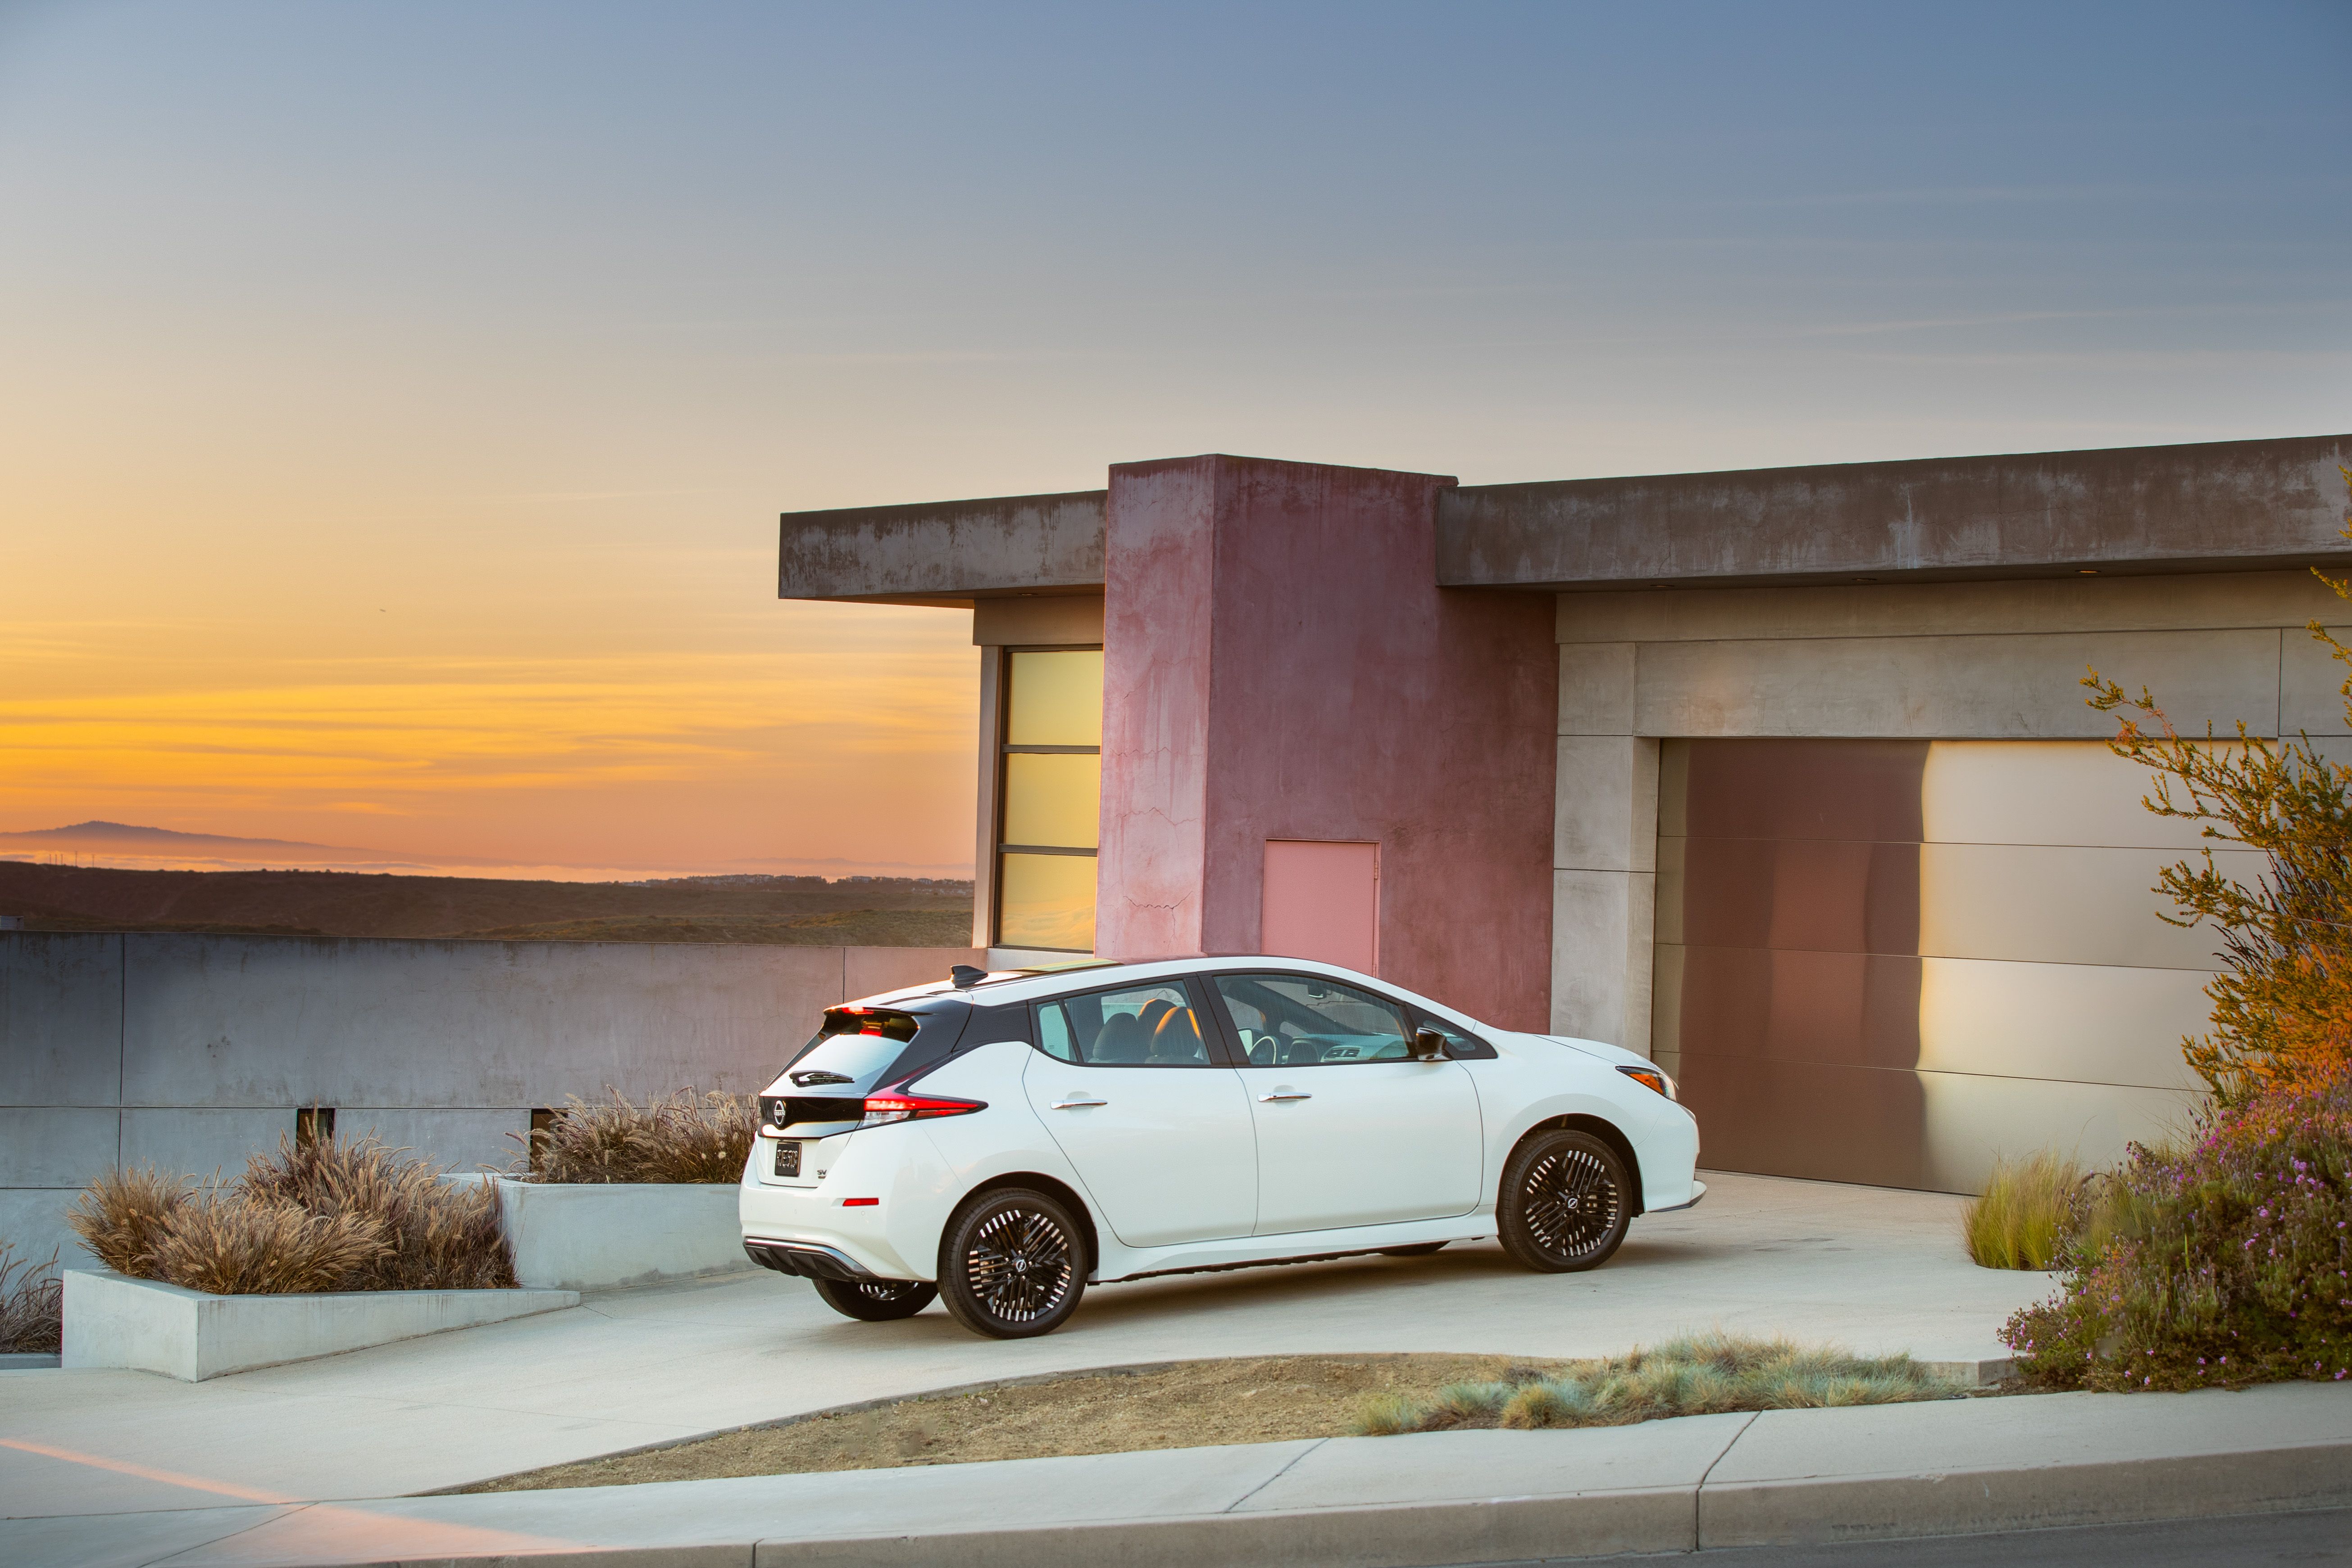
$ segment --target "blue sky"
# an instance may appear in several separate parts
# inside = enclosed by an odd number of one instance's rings
[[[940,615],[779,606],[766,595],[778,510],[1098,486],[1106,464],[1211,449],[1454,473],[1467,482],[2315,433],[2352,429],[2352,5],[938,5],[81,4],[0,6],[0,611],[44,700],[251,688],[257,679],[410,681],[421,658],[528,680],[500,659],[901,657],[908,681],[969,680]],[[317,814],[349,809],[458,853],[555,853],[623,808],[577,794],[577,821],[485,793],[478,819],[336,778],[312,795],[122,793],[86,757],[0,806],[0,826],[37,826],[64,802],[175,826],[354,841]],[[922,730],[962,711],[963,684],[945,710],[862,697],[827,722]],[[939,760],[893,811],[955,818],[962,763]],[[801,778],[803,819],[837,821],[848,795]],[[747,805],[694,807],[739,837]]]

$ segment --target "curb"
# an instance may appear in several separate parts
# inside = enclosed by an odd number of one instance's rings
[[[47,1520],[87,1547],[69,1560],[196,1568],[356,1568],[360,1564],[430,1563],[439,1568],[909,1568],[951,1561],[960,1568],[1191,1568],[1199,1563],[1278,1563],[1285,1568],[1423,1568],[1738,1547],[1819,1545],[2352,1507],[2352,1387],[2303,1384],[2179,1394],[2063,1394],[1688,1417],[1615,1427],[1537,1432],[1465,1431],[1381,1438],[1345,1438],[902,1468],[286,1505],[265,1520],[181,1515],[197,1535],[106,1547],[100,1520]]]

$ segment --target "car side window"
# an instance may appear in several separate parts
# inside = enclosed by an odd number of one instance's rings
[[[1489,1043],[1444,1019],[1418,1008],[1412,1008],[1411,1015],[1416,1029],[1433,1029],[1444,1037],[1448,1055],[1455,1059],[1495,1059],[1498,1054]]]
[[[1338,1066],[1409,1058],[1412,1047],[1403,1016],[1393,1003],[1355,987],[1314,976],[1248,973],[1214,975],[1213,982],[1234,1024],[1244,1058],[1250,1067]]]
[[[1181,980],[1091,993],[1038,1005],[1038,1043],[1046,1055],[1076,1066],[1202,1068],[1213,1066],[1197,1016]]]

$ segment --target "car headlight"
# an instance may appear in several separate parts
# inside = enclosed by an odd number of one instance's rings
[[[1678,1100],[1676,1086],[1670,1076],[1654,1066],[1619,1065],[1618,1071],[1672,1100]]]

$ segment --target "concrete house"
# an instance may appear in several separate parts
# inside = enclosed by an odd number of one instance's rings
[[[2202,1026],[2216,937],[2157,920],[2156,872],[2200,841],[2141,808],[2142,772],[2113,756],[2078,684],[2087,667],[2156,692],[2183,730],[2310,735],[2351,752],[2337,668],[2304,627],[2352,616],[2309,567],[2352,570],[2342,476],[2352,437],[2319,437],[1475,487],[1444,477],[1209,455],[1112,467],[1104,490],[785,514],[779,563],[782,597],[968,607],[981,662],[976,945],[1000,961],[1270,951],[1353,964],[1510,1026],[1585,1036],[1647,1051],[1679,1079],[1714,1167],[1891,1185],[1971,1191],[1997,1152],[2052,1147],[2098,1161],[2180,1120],[2193,1094],[2178,1042]]]

